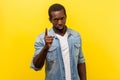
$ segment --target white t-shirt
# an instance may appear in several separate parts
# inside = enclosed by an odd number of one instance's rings
[[[71,74],[70,63],[70,59],[69,50],[68,41],[67,40],[68,36],[67,32],[63,35],[65,36],[63,36],[56,34],[60,42],[60,43],[62,54],[64,65],[65,70],[65,74],[66,80],[71,80]]]

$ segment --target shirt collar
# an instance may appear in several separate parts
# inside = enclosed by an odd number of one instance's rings
[[[56,38],[57,38],[57,37],[53,29],[53,27],[49,30],[48,34],[53,37]],[[68,27],[67,29],[68,37],[72,34],[70,29]]]

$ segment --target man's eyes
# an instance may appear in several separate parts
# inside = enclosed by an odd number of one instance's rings
[[[60,19],[56,19],[55,17],[54,21],[58,21]]]
[[[65,18],[63,17],[60,19],[63,20]]]
[[[58,18],[52,19],[55,21],[62,20],[66,19],[63,17],[59,19]]]

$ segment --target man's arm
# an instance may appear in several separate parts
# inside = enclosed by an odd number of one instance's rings
[[[49,49],[51,46],[53,39],[53,37],[52,36],[48,36],[47,29],[45,31],[44,42],[45,40],[45,45],[38,55],[35,56],[33,60],[33,63],[36,68],[42,68],[44,64],[46,57],[47,54]]]
[[[86,67],[85,63],[79,63],[77,67],[78,67],[78,72],[80,79],[81,80],[87,80],[86,77]]]
[[[44,46],[44,47],[38,55],[34,57],[33,62],[34,66],[37,68],[42,68],[44,64],[48,50],[49,48],[46,46]]]

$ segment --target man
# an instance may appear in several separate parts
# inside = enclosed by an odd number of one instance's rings
[[[38,36],[38,37],[35,43],[35,54],[32,61],[31,67],[35,69],[36,70],[40,70],[43,66],[45,63],[45,70],[46,76],[45,80],[86,80],[86,74],[85,61],[82,53],[81,44],[81,39],[80,34],[70,29],[65,25],[66,21],[66,11],[64,7],[60,4],[54,4],[52,5],[51,5],[48,11],[49,17],[50,22],[53,24],[53,27],[48,31],[46,28],[45,33],[44,33]]]

